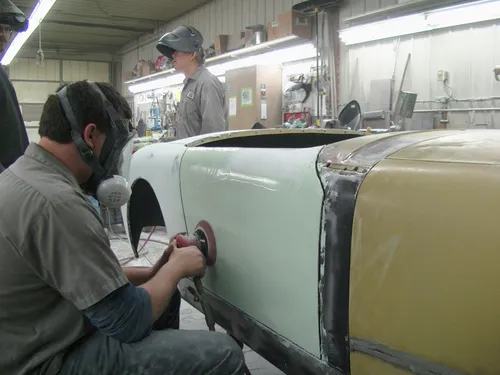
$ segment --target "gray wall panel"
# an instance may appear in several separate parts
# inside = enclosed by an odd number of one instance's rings
[[[341,52],[342,65],[340,102],[344,104],[353,99],[359,100],[363,108],[371,108],[369,101],[370,85],[373,80],[391,79],[395,68],[395,89],[399,88],[407,56],[411,52],[411,59],[403,89],[418,93],[417,110],[441,109],[441,104],[436,102],[436,98],[449,96],[452,92],[453,97],[448,107],[459,110],[474,108],[500,108],[500,83],[494,79],[493,68],[500,63],[500,21],[487,24],[467,26],[401,38],[399,45],[397,39],[352,46],[343,46]],[[500,128],[500,111],[478,111],[474,112],[450,112],[450,126],[462,128],[484,123],[491,127]],[[452,91],[436,78],[439,68],[449,71]],[[420,113],[414,116],[413,127],[418,129],[426,126],[423,121],[432,117],[429,113],[425,114]]]

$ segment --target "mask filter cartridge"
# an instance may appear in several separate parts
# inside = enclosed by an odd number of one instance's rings
[[[96,196],[99,201],[106,207],[113,209],[117,209],[121,207],[127,203],[131,195],[131,189],[129,184],[125,178],[118,175],[114,175],[114,176],[101,182],[98,187],[96,192]]]

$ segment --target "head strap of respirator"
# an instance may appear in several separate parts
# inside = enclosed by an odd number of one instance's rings
[[[82,136],[85,126],[82,119],[77,118],[67,95],[67,86],[63,87],[57,94],[66,117],[71,126],[71,136],[82,158],[92,170],[92,177],[81,187],[85,192],[93,196],[108,208],[118,208],[126,204],[131,194],[131,188],[123,176],[127,167],[123,163],[130,159],[132,152],[132,140],[134,133],[129,120],[122,117],[113,106],[100,89],[93,81],[87,83],[99,94],[104,104],[110,127],[101,151],[99,159],[84,141]]]

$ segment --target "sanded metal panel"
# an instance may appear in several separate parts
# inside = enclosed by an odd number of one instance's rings
[[[207,220],[214,229],[217,242],[217,264],[204,276],[204,284],[209,290],[269,328],[319,358],[318,284],[318,260],[320,227],[323,193],[316,169],[316,161],[320,147],[304,149],[218,148],[187,148],[182,160],[180,176],[183,206],[188,230],[193,231],[199,220]]]
[[[500,342],[500,302],[497,297],[500,275],[498,271],[500,234],[498,227],[500,211],[496,209],[500,203],[500,176],[497,165],[485,165],[388,159],[377,164],[366,177],[357,195],[352,238],[350,290],[350,337],[371,341],[455,371],[445,373],[478,374],[499,374],[498,349]]]
[[[406,148],[426,141],[443,137],[448,137],[462,131],[445,130],[442,131],[402,132],[391,132],[355,138],[332,144],[327,145],[321,152],[321,161],[326,162],[334,168],[338,169],[357,170],[368,170],[384,159]]]
[[[500,143],[500,132],[496,130],[481,129],[472,129],[474,130],[452,131],[439,131],[431,132],[449,136],[426,140],[426,141],[413,145],[391,155],[390,158],[427,161],[435,161],[478,164],[491,164],[495,165],[500,164],[500,156],[498,151]]]

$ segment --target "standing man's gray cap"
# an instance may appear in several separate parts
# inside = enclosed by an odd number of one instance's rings
[[[203,38],[200,32],[191,26],[182,25],[161,37],[156,47],[160,53],[170,59],[173,59],[173,54],[175,51],[184,52],[197,52],[203,47]]]
[[[11,1],[7,0],[0,0],[0,25],[7,25],[11,27],[13,31],[18,32],[23,32],[27,30],[28,26],[28,19],[23,12],[20,11]]]

